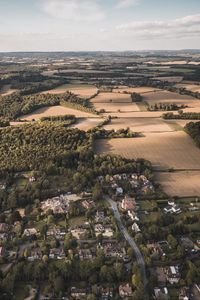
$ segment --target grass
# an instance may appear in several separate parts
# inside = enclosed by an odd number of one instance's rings
[[[152,201],[145,200],[147,201],[141,201],[140,204],[140,208],[141,210],[145,210],[148,211],[158,207],[156,201],[152,200]]]
[[[148,110],[148,106],[147,102],[143,101],[141,102],[137,102],[136,104],[141,112],[149,111]]]
[[[169,122],[165,121],[165,123],[166,123],[173,129],[171,130],[178,131],[183,131],[183,127],[180,125],[175,121],[171,121]]]
[[[29,182],[28,179],[24,178],[18,178],[15,182],[15,187],[18,189],[23,190]]]
[[[73,226],[71,227],[75,226],[79,226],[86,222],[88,220],[84,217],[86,216],[81,216],[79,217],[75,217],[70,219],[69,222],[69,226]]]
[[[160,216],[161,218],[162,213],[160,212],[153,212],[148,215],[142,215],[141,221],[143,222],[141,223],[155,223]]]

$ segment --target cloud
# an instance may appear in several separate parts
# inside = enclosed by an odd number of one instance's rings
[[[139,2],[139,0],[119,0],[116,6],[116,8],[125,8],[133,6],[138,4]]]
[[[88,22],[96,20],[100,20],[104,18],[104,13],[100,5],[98,0],[40,0],[40,4],[43,11],[52,16],[58,18],[60,18],[73,21],[88,21]]]
[[[168,38],[173,38],[177,37],[181,38],[193,36],[198,36],[200,33],[200,13],[195,15],[185,16],[185,17],[172,20],[168,21],[157,21],[159,20],[151,21],[147,21],[131,22],[117,26],[116,29],[119,33],[130,34],[138,37],[151,39],[149,38],[154,38],[158,37],[163,38],[167,37]]]

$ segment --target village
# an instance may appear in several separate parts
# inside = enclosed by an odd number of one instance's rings
[[[199,199],[184,199],[177,204],[175,199],[152,199],[155,191],[153,182],[143,175],[122,173],[111,176],[98,176],[98,183],[110,196],[102,195],[98,201],[94,200],[92,192],[84,192],[78,195],[69,192],[40,202],[36,201],[33,205],[13,211],[6,211],[0,215],[0,268],[2,272],[8,272],[16,262],[23,261],[27,264],[41,262],[51,264],[51,262],[64,263],[75,261],[94,263],[102,256],[104,262],[101,268],[102,275],[104,267],[120,265],[121,271],[118,283],[111,282],[96,286],[92,283],[88,288],[75,281],[62,299],[87,299],[94,292],[98,299],[115,299],[116,295],[122,299],[131,299],[136,289],[137,279],[142,285],[142,279],[139,274],[138,270],[134,273],[135,266],[138,264],[134,249],[125,237],[121,223],[126,228],[129,238],[134,240],[145,262],[147,275],[151,292],[151,299],[175,299],[184,300],[197,299],[200,291],[198,285],[191,285],[198,271],[197,266],[199,262],[200,246],[200,238],[198,234],[200,203]],[[38,295],[39,299],[52,299],[53,295],[43,287],[40,291],[31,286],[34,296]],[[183,258],[193,260],[191,264],[183,263]],[[116,210],[120,213],[120,224],[116,217]],[[109,200],[116,204],[116,209],[113,210]],[[194,229],[191,234],[190,225]],[[180,225],[174,225],[175,221]],[[196,234],[194,228],[197,228]]]

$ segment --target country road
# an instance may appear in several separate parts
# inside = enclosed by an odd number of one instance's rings
[[[145,287],[147,284],[147,280],[145,264],[143,257],[139,249],[134,240],[129,234],[126,228],[123,224],[121,220],[120,214],[117,205],[118,204],[108,197],[106,197],[106,199],[109,203],[114,213],[115,218],[117,222],[119,229],[123,235],[126,240],[134,251],[136,258],[138,264],[141,270],[141,271],[142,280]]]

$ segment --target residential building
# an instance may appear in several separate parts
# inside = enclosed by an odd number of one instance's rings
[[[27,228],[26,230],[25,228],[23,235],[29,237],[36,235],[37,235],[37,230],[34,228]]]
[[[141,230],[138,225],[137,223],[133,223],[132,228],[132,230],[136,233],[142,232],[141,231]]]
[[[170,284],[176,284],[178,283],[180,279],[180,275],[179,268],[178,266],[171,266],[167,268],[166,269],[166,273],[167,279]]]
[[[133,291],[132,288],[129,284],[129,283],[121,285],[119,287],[119,294],[121,298],[125,298],[134,296],[133,295]]]
[[[87,295],[87,289],[72,287],[71,290],[71,297],[77,299],[77,300],[81,299],[85,299]]]
[[[125,196],[125,197],[122,201],[121,207],[123,207],[121,208],[127,211],[129,210],[131,211],[135,211],[136,209],[136,205],[135,198],[130,198],[132,197]]]

